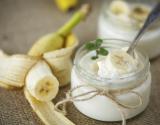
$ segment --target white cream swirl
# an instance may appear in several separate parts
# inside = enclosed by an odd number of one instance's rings
[[[137,57],[134,58],[128,54],[125,50],[121,49],[123,50],[114,50],[109,53],[105,59],[101,59],[103,60],[97,62],[99,68],[98,70],[98,74],[100,77],[107,78],[113,78],[122,76],[122,75],[134,72],[137,70],[138,70],[139,66],[138,59]]]

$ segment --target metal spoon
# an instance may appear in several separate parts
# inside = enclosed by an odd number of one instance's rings
[[[129,47],[127,51],[127,53],[133,56],[134,56],[134,50],[137,44],[142,36],[145,32],[148,27],[154,22],[155,22],[156,18],[157,20],[159,16],[160,18],[160,1],[154,8],[149,15],[146,20],[143,26],[140,30],[135,38]]]

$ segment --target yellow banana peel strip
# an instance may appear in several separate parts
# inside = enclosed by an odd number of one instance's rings
[[[3,88],[8,89],[6,90],[11,90],[15,88],[15,87],[5,84],[1,82],[0,83],[0,87]]]
[[[14,55],[12,56],[1,56],[0,59],[0,82],[5,83],[6,85],[18,87],[22,87],[24,86],[24,82],[26,75],[29,70],[38,60],[38,59],[30,57],[31,56],[21,55]]]
[[[78,44],[78,40],[76,38],[72,38],[75,36],[70,35],[68,39],[69,42],[66,43],[66,47],[61,49],[50,52],[44,53],[43,58],[48,62],[52,69],[55,75],[59,81],[60,82],[60,86],[63,86],[70,82],[70,74],[72,65],[71,56],[74,50],[77,46]],[[73,41],[74,39],[74,43]]]
[[[43,58],[49,63],[53,70],[53,71],[57,71],[67,68],[66,63],[67,60],[68,62],[74,50],[77,46],[78,45],[78,41],[77,39],[73,39],[75,40],[74,43],[68,42],[66,43],[66,47],[64,48],[59,49],[54,51],[48,52],[43,54]]]
[[[24,93],[26,98],[35,112],[39,117],[45,124],[46,125],[76,125],[69,120],[63,115],[60,113],[56,111],[55,112],[54,105],[51,101],[47,102],[42,102],[37,100],[33,97],[30,94],[27,90],[28,89],[24,88]]]
[[[5,84],[1,82],[0,81],[0,86],[1,88],[10,89],[14,89],[15,87]],[[1,50],[0,51],[0,58],[3,58],[9,56]]]

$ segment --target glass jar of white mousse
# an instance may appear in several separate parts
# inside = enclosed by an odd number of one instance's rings
[[[75,58],[71,76],[71,88],[76,88],[74,87],[86,85],[99,87],[104,89],[116,91],[122,90],[129,89],[129,91],[133,91],[139,94],[141,98],[142,102],[142,104],[138,107],[132,109],[128,108],[120,107],[121,110],[124,114],[126,119],[127,119],[131,118],[142,112],[147,106],[149,102],[151,83],[150,64],[147,56],[143,53],[138,50],[136,50],[136,54],[139,62],[143,63],[143,66],[136,71],[122,76],[117,78],[103,78],[97,75],[95,64],[100,60],[106,57],[102,56],[98,58],[100,59],[95,60],[92,60],[91,57],[96,53],[93,51],[88,51],[86,50],[84,44],[78,51]],[[75,101],[74,104],[79,111],[85,115],[91,118],[102,121],[121,121],[122,119],[121,115],[114,102],[110,100],[110,98],[106,96],[100,95],[98,95],[90,99],[79,101]],[[120,49],[124,47],[128,47],[130,43],[126,41],[122,40],[112,39],[105,39],[102,45],[109,51],[116,49]],[[132,93],[127,92],[129,93],[124,93],[119,95],[116,97],[118,100],[126,105],[135,105],[139,103],[139,99]],[[90,91],[91,88],[83,87],[82,87],[71,93],[74,96]]]
[[[103,4],[103,5],[98,21],[98,36],[101,38],[113,38],[124,39],[130,41],[132,41],[135,37],[139,30],[140,30],[141,26],[144,22],[142,21],[140,24],[131,19],[125,15],[121,14],[123,15],[118,16],[111,13],[109,7],[110,9],[111,3],[107,1]],[[159,45],[160,39],[160,21],[158,20],[144,35],[141,39],[138,45],[138,46],[146,52],[149,57],[149,58],[153,58],[157,57],[160,53],[160,43]],[[127,0],[129,1],[121,1],[124,2],[128,5],[129,12],[135,5],[135,8],[138,7],[144,6],[149,8],[151,10],[154,6],[157,0],[149,1],[145,0],[135,1]],[[121,8],[123,8],[122,6]]]

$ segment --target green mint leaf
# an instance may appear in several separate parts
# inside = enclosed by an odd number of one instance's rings
[[[104,48],[101,47],[100,49],[99,47],[98,54],[105,56],[108,55],[108,51]]]
[[[103,42],[103,40],[101,39],[96,39],[95,43],[97,47],[100,47]]]
[[[98,58],[99,57],[97,55],[90,58],[93,60],[99,59]]]
[[[86,43],[85,48],[88,50],[93,50],[97,49],[96,45],[93,43]]]

